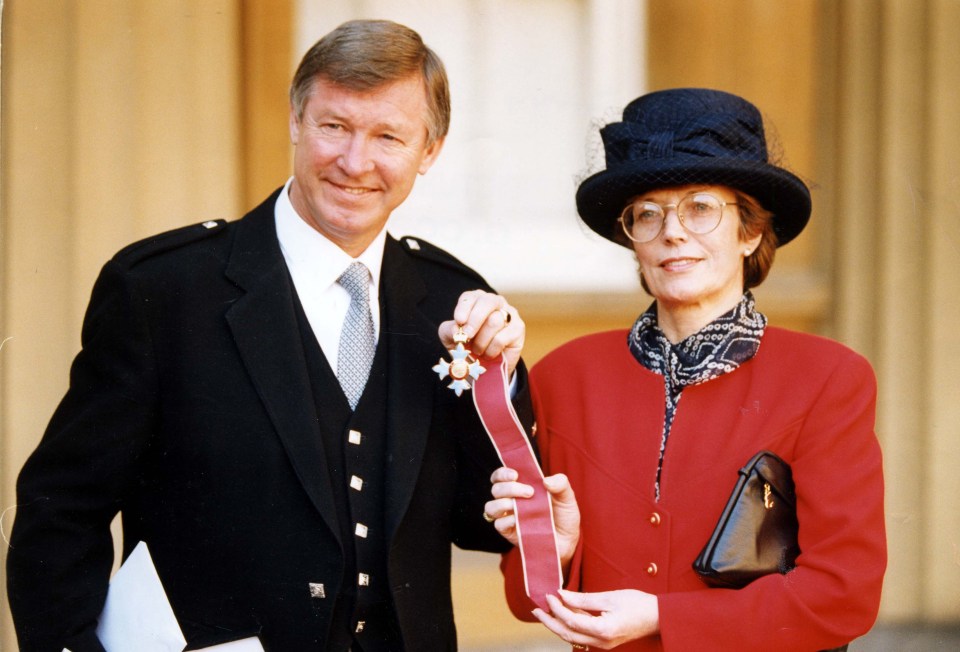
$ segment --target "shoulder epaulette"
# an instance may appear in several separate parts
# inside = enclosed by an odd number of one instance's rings
[[[148,258],[212,236],[222,230],[227,224],[226,220],[212,220],[175,229],[154,235],[128,245],[117,253],[114,258],[126,265],[133,265]]]
[[[445,250],[421,238],[410,236],[401,236],[399,240],[405,251],[413,255],[465,273],[475,278],[482,283],[486,284],[485,279],[476,271]]]

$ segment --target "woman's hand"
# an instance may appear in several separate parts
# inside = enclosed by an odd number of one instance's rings
[[[553,595],[545,596],[551,609],[549,614],[538,608],[532,613],[549,629],[563,640],[576,646],[610,649],[630,641],[655,634],[659,631],[659,610],[656,596],[637,590],[625,589],[607,592],[583,593],[561,590],[558,597]]]
[[[580,535],[580,514],[574,493],[565,474],[557,474],[544,478],[543,485],[551,497],[553,516],[557,535],[558,551],[562,567],[565,575],[578,544]],[[513,469],[502,467],[493,472],[491,479],[492,485],[491,492],[494,499],[485,504],[485,514],[488,519],[494,519],[494,525],[500,534],[514,545],[518,545],[514,507],[514,501],[531,497],[534,491],[532,486],[518,482],[518,473]]]
[[[448,349],[455,348],[454,335],[458,327],[462,327],[465,334],[469,341],[465,346],[476,356],[494,357],[502,354],[508,365],[509,374],[513,373],[519,361],[525,338],[525,325],[518,312],[508,304],[505,297],[481,290],[471,290],[461,295],[454,309],[453,318],[440,324],[438,334],[444,346]]]

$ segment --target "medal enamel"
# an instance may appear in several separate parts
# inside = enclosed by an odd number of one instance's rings
[[[452,382],[447,386],[454,391],[459,397],[463,391],[472,389],[472,383],[486,371],[464,346],[468,339],[460,327],[454,335],[455,348],[450,351],[452,360],[448,361],[442,358],[431,369],[438,374],[441,381],[449,376]]]

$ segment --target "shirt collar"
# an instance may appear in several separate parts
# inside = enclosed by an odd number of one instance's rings
[[[289,190],[293,177],[291,177],[285,185],[277,200],[275,207],[275,218],[278,237],[283,255],[292,274],[296,275],[297,271],[308,271],[320,287],[326,287],[336,282],[348,265],[356,260],[366,265],[371,274],[374,296],[379,296],[380,275],[386,238],[386,228],[382,229],[360,256],[354,259],[301,218],[292,205],[289,196]]]

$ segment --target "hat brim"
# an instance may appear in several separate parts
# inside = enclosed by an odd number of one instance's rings
[[[788,171],[770,164],[747,160],[729,159],[703,159],[699,161],[659,159],[648,159],[620,165],[615,170],[604,170],[589,177],[581,183],[576,194],[577,209],[582,219],[593,231],[612,241],[629,246],[617,237],[620,229],[616,221],[629,200],[639,194],[658,188],[695,184],[724,185],[752,196],[766,209],[773,213],[773,227],[780,246],[790,242],[803,230],[809,219],[811,211],[810,191],[802,180]]]

